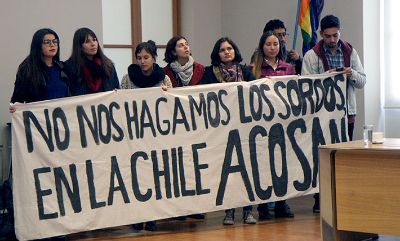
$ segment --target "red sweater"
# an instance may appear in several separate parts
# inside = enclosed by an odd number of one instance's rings
[[[198,85],[203,76],[204,72],[204,66],[196,62],[194,62],[193,70],[193,74],[192,78],[189,83],[189,85]],[[168,64],[164,69],[165,74],[169,77],[172,83],[173,87],[180,87],[182,86],[182,82],[181,84],[179,79],[178,81],[175,73],[170,66],[170,64]]]

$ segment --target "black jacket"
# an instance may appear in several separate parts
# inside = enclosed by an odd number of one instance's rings
[[[78,76],[76,68],[70,59],[65,62],[65,66],[66,72],[70,78],[71,82],[70,83],[70,91],[72,96],[76,96],[88,94],[93,93],[89,88],[87,85],[86,81],[84,80],[82,76]],[[113,65],[113,70],[109,79],[104,79],[103,84],[102,91],[110,91],[115,89],[119,89],[120,83],[114,66]]]
[[[40,85],[37,91],[35,89],[31,80],[26,78],[23,74],[21,70],[17,71],[16,79],[13,94],[11,98],[11,103],[19,102],[22,103],[26,102],[26,103],[45,100],[47,95],[47,87],[46,81],[48,77],[47,73],[43,72],[41,82],[40,80]],[[60,77],[67,85],[68,91],[67,95],[69,95],[69,78],[65,71],[64,67],[64,63],[56,61],[54,62],[60,69]]]

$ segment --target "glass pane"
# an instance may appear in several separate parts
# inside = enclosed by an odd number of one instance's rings
[[[125,74],[127,74],[127,69],[130,64],[132,64],[132,50],[127,48],[126,49],[122,48],[104,48],[104,51],[105,55],[113,61],[115,65],[118,76],[120,82]]]
[[[141,2],[142,40],[146,41],[150,39],[156,42],[156,44],[165,45],[172,36],[173,34],[172,0],[146,0]]]
[[[164,57],[165,53],[165,48],[157,48],[157,53],[158,55],[156,63],[161,67],[164,67],[168,64],[163,60],[165,56]]]
[[[102,5],[103,27],[103,44],[132,44],[131,35],[131,9],[130,0],[102,0]]]
[[[384,79],[388,82],[385,85],[385,107],[400,107],[400,97],[398,93],[400,86],[398,79],[398,60],[400,52],[398,46],[398,41],[400,37],[400,32],[398,31],[398,27],[400,22],[400,18],[397,10],[400,6],[400,2],[395,0],[385,0],[384,17],[384,35],[385,39],[384,46],[385,73],[386,75]]]

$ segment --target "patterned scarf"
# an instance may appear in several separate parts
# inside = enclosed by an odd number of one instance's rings
[[[223,83],[226,82],[239,82],[243,81],[243,77],[242,70],[239,64],[234,64],[230,67],[226,67],[222,62],[219,66],[213,66],[213,71],[215,75],[219,82]]]
[[[189,56],[189,60],[186,64],[182,66],[177,60],[171,63],[170,65],[172,69],[181,81],[183,86],[187,86],[192,78],[193,74],[193,67],[194,61],[192,57],[193,56]]]

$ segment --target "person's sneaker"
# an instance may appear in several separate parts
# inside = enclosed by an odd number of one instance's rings
[[[274,211],[275,207],[275,202],[269,202],[271,203],[267,203],[268,209],[270,211]]]
[[[234,211],[232,210],[227,210],[223,221],[223,225],[233,225],[234,223]]]
[[[313,213],[317,213],[316,214],[320,213],[320,210],[319,199],[318,202],[316,201],[313,207]]]
[[[259,210],[259,219],[260,221],[265,220],[269,220],[273,219],[273,217],[269,211],[269,210],[265,211],[260,212]]]
[[[156,221],[148,221],[150,222],[146,222],[145,230],[150,231],[156,231]]]
[[[288,204],[285,202],[286,203],[282,206],[275,206],[275,218],[294,218],[294,214],[291,210]]]
[[[254,217],[251,211],[244,211],[243,216],[243,222],[246,224],[256,224],[257,222],[257,221]]]
[[[132,227],[135,231],[138,231],[143,230],[143,226],[144,227],[143,223],[136,223],[138,224],[133,224]]]

